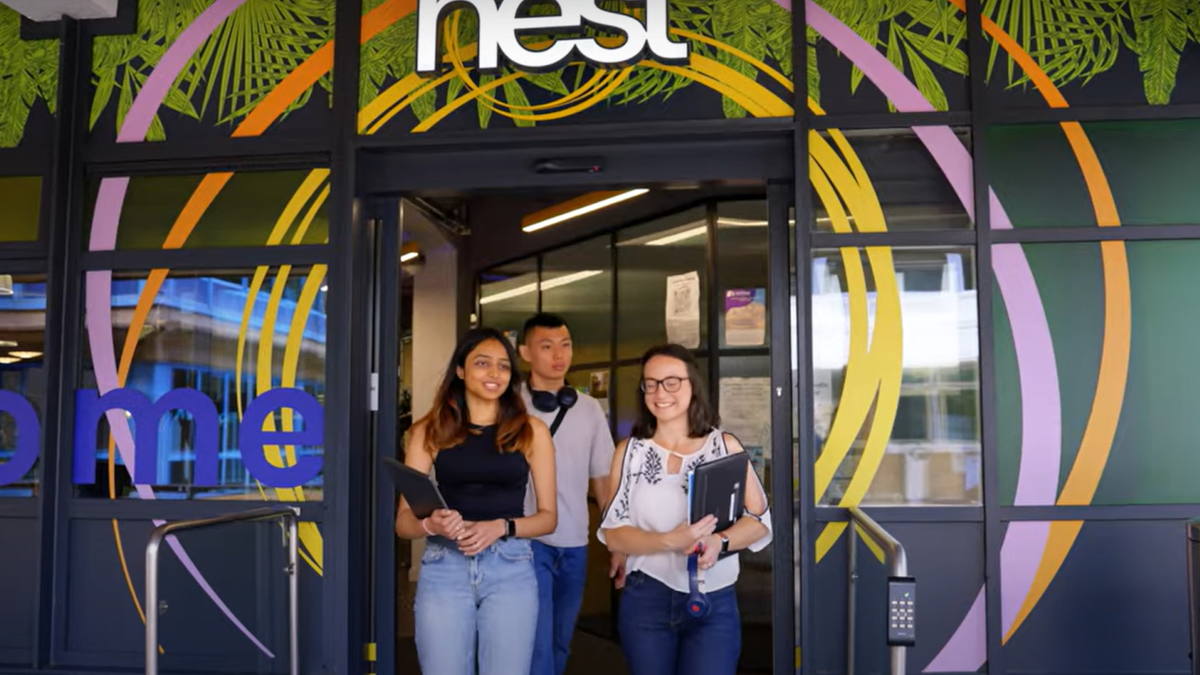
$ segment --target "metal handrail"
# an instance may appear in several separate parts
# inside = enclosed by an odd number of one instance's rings
[[[1189,603],[1189,639],[1191,666],[1192,675],[1200,674],[1200,598],[1198,594],[1200,590],[1200,517],[1188,521],[1186,525],[1188,541],[1188,545],[1186,557],[1188,572],[1187,584]]]
[[[158,629],[160,609],[158,595],[159,552],[163,541],[178,532],[208,528],[235,523],[245,523],[280,520],[287,524],[288,565],[285,571],[289,577],[289,637],[290,675],[300,675],[299,652],[299,628],[298,539],[299,509],[294,507],[266,507],[215,517],[166,523],[152,530],[146,549],[146,598],[145,675],[158,675]]]
[[[908,577],[907,555],[904,546],[881,526],[858,507],[848,507],[851,522],[849,537],[848,569],[849,573],[848,596],[848,620],[847,675],[854,675],[855,655],[855,642],[857,559],[857,531],[856,524],[885,550],[889,571],[889,577]],[[889,675],[906,675],[906,646],[891,645],[889,649]]]

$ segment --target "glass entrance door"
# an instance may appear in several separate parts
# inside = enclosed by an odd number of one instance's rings
[[[796,569],[792,521],[795,479],[793,380],[794,293],[791,277],[791,181],[731,184],[622,184],[580,188],[516,189],[444,196],[431,192],[410,193],[394,209],[398,238],[383,254],[396,257],[391,269],[405,269],[398,279],[396,296],[411,302],[411,321],[388,340],[397,346],[398,368],[381,371],[380,389],[395,401],[381,408],[381,417],[424,414],[437,383],[430,376],[443,368],[453,346],[447,326],[489,325],[519,343],[525,320],[541,310],[566,319],[573,339],[573,358],[566,382],[596,399],[607,414],[614,441],[628,437],[636,413],[641,355],[650,347],[670,340],[690,348],[700,363],[725,430],[737,436],[749,453],[770,498],[775,524],[774,543],[760,552],[743,552],[737,593],[743,626],[740,673],[790,672],[795,666]],[[606,672],[624,672],[616,620],[622,598],[608,577],[610,555],[594,536],[607,495],[589,496],[587,576],[568,673],[584,673],[598,658],[613,665]],[[416,665],[411,600],[419,576],[420,542],[377,548],[377,579],[393,588],[378,597],[380,672],[390,672],[385,655],[405,673]],[[600,194],[627,196],[619,203],[539,228],[540,223]],[[380,537],[390,532],[395,500],[381,494],[378,510]],[[403,453],[402,434],[394,434],[378,447],[380,454]],[[457,240],[452,231],[466,225],[471,237]],[[455,321],[455,304],[466,310]],[[416,265],[398,262],[405,253]],[[458,273],[446,272],[452,258]],[[381,644],[395,636],[393,649]]]

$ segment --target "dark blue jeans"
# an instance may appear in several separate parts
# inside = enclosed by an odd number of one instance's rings
[[[587,547],[558,548],[533,540],[534,564],[538,585],[539,606],[537,628],[531,675],[562,675],[565,670],[571,642],[582,603],[586,578]]]
[[[735,590],[732,586],[707,594],[710,608],[708,615],[701,619],[693,618],[686,610],[687,595],[674,591],[658,581],[641,573],[632,573],[628,578],[620,603],[618,624],[622,649],[631,675],[735,675],[741,648],[741,624]]]

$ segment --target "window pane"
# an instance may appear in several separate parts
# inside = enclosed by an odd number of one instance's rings
[[[45,436],[41,429],[46,382],[44,364],[46,312],[46,286],[44,277],[0,275],[0,392],[16,396],[0,405],[0,497],[25,497],[34,495],[37,485],[37,463]]]
[[[1194,178],[1200,171],[1200,119],[1182,120],[1105,122],[1078,124],[1083,133],[1068,137],[1063,124],[1038,124],[989,127],[988,142],[989,179],[1012,227],[1074,227],[1200,224],[1200,194],[1196,191]],[[1097,215],[1106,213],[1110,198],[1116,205],[1116,218]],[[994,229],[1009,226],[1006,222],[993,220]],[[1099,160],[1098,165],[1091,157],[1092,151]]]
[[[977,314],[973,252],[961,249],[910,249],[875,247],[816,252],[813,263],[813,338],[815,425],[820,454],[816,474],[822,503],[832,505],[845,501],[874,505],[978,504],[981,500]]]
[[[1195,338],[1200,332],[1200,301],[1195,292],[1196,269],[1200,268],[1200,241],[1144,241],[1109,244],[1086,243],[995,246],[996,276],[1011,275],[1008,260],[1026,262],[1033,278],[1023,289],[1036,295],[1005,294],[1001,284],[994,304],[997,436],[1001,503],[1007,505],[1070,503],[1114,505],[1193,504],[1200,502],[1200,455],[1195,451],[1200,421],[1194,410],[1195,384],[1200,377]],[[1118,419],[1094,411],[1115,408]],[[1048,482],[1029,479],[1048,475],[1055,479]],[[1043,322],[1044,330],[1029,330]]]
[[[41,177],[12,177],[0,178],[0,204],[5,205],[0,211],[0,242],[28,242],[37,241],[39,232],[42,182]]]
[[[520,262],[493,269],[480,275],[480,324],[506,332],[515,345],[519,340],[525,321],[538,311],[538,287],[537,260],[532,258]]]
[[[570,325],[573,345],[573,362],[577,364],[591,364],[611,361],[612,329],[612,266],[611,237],[603,236],[579,245],[555,251],[543,256],[542,307],[544,311],[561,315]]]
[[[90,186],[87,232],[117,218],[116,249],[192,248],[311,244],[327,243],[329,230],[326,203],[329,193],[329,169],[288,171],[244,171],[231,174],[159,175],[96,179]],[[99,235],[89,250],[104,250]],[[129,187],[122,193],[120,186],[125,179]],[[105,200],[98,200],[103,186]]]
[[[83,497],[109,497],[109,459],[116,465],[115,497],[150,498],[150,485],[159,499],[222,498],[226,499],[321,500],[323,475],[306,473],[323,458],[323,438],[292,437],[296,445],[275,446],[254,431],[294,433],[316,428],[325,396],[326,310],[325,267],[270,268],[258,276],[249,271],[167,276],[156,291],[157,279],[120,275],[107,284],[108,272],[90,272],[87,281],[111,293],[110,307],[88,308],[83,388],[107,391],[121,383],[126,391],[125,401],[108,399],[77,407],[77,432],[95,439],[93,449],[76,448],[95,455],[95,483],[78,486]],[[157,453],[131,483],[129,461],[135,440],[139,459],[157,444]],[[211,453],[217,458],[215,476],[207,475]],[[127,373],[122,371],[122,354],[133,355]],[[279,489],[259,484],[273,482]],[[111,338],[113,351],[104,347]],[[281,473],[278,467],[296,467]]]
[[[949,177],[930,153],[924,141],[912,129],[844,131],[834,130],[810,134],[810,159],[817,165],[811,178],[816,230],[839,232],[865,232],[970,229],[973,223],[950,180],[964,181],[964,194],[970,195],[972,176],[957,174]],[[971,147],[969,131],[957,128],[953,133],[956,138],[946,140]],[[870,190],[860,190],[860,180],[865,180]]]
[[[650,347],[669,341],[694,349],[705,347],[707,338],[708,297],[706,292],[707,276],[707,209],[700,207],[659,219],[645,225],[625,229],[618,234],[618,359],[638,358]],[[679,283],[672,287],[672,307],[679,311],[675,317],[667,318],[668,287],[672,278],[691,274],[695,277],[676,279]]]
[[[761,200],[722,203],[718,205],[717,234],[717,273],[722,301],[720,317],[720,347],[762,347],[768,344],[769,331],[767,309],[768,267],[768,216],[766,202]]]

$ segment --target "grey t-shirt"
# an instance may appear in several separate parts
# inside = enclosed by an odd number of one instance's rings
[[[580,394],[577,402],[566,414],[553,439],[555,449],[558,527],[554,533],[538,538],[543,544],[563,548],[587,546],[589,539],[589,518],[587,500],[590,479],[606,477],[610,474],[614,445],[606,417],[599,403],[588,395]],[[522,395],[529,412],[550,426],[559,412],[544,413],[534,408],[528,389],[522,386]],[[536,512],[536,498],[531,479],[527,492],[525,503],[526,515]]]

